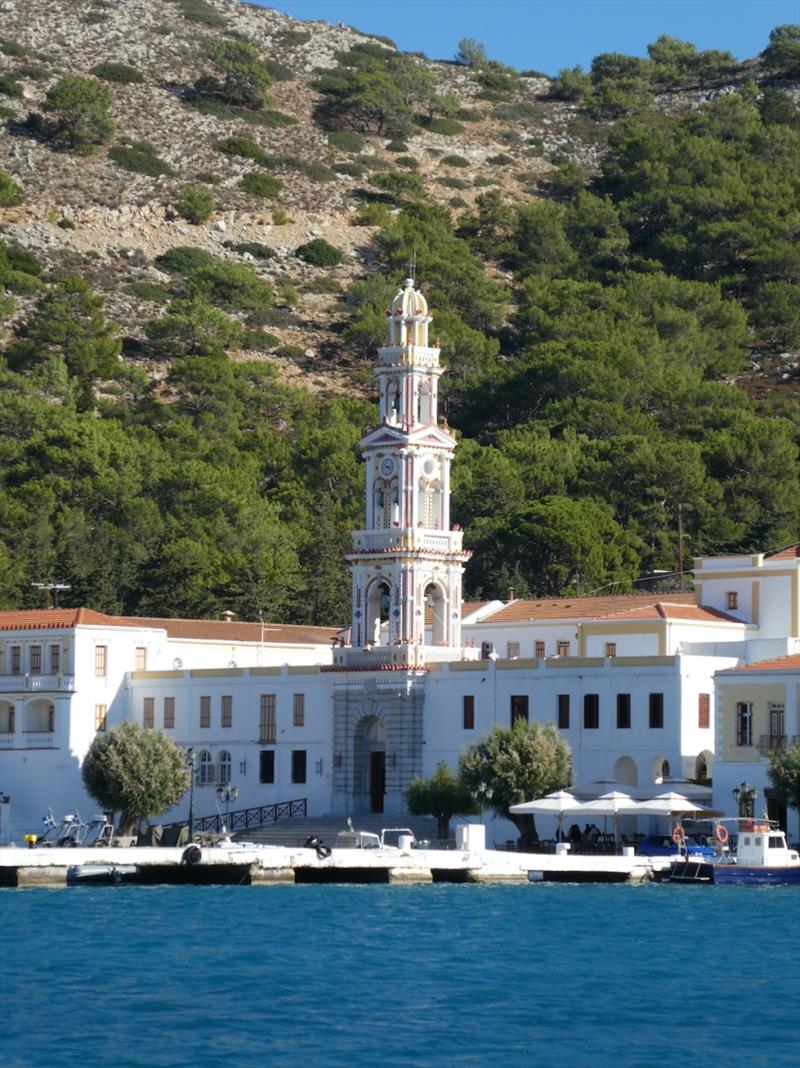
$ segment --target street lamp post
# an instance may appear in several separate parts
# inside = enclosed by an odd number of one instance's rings
[[[493,796],[493,789],[483,782],[480,782],[477,787],[473,795],[479,805],[479,822],[482,822],[483,811],[484,803],[490,803]]]
[[[229,833],[229,811],[231,802],[235,802],[239,795],[239,791],[237,787],[228,783],[219,785],[216,790],[216,795],[219,802],[225,804],[225,821],[223,827],[223,833]]]
[[[752,787],[746,782],[742,782],[740,786],[736,787],[732,790],[732,796],[739,809],[739,816],[743,818],[754,818],[755,803],[758,795],[756,789]]]
[[[186,751],[186,764],[190,774],[188,826],[189,839],[190,843],[194,841],[194,792],[195,770],[195,751],[193,747],[189,747]]]

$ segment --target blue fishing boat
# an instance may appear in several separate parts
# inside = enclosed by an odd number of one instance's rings
[[[739,819],[732,821],[739,826],[735,851],[728,850],[728,829],[721,823],[716,826],[715,834],[719,855],[712,861],[686,856],[674,861],[662,875],[662,881],[705,884],[770,885],[800,884],[800,854],[787,845],[784,832],[771,820]]]

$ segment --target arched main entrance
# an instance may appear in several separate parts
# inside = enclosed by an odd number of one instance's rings
[[[384,809],[384,798],[386,790],[386,741],[384,725],[378,716],[366,716],[357,723],[354,735],[354,751],[355,791],[357,797],[361,798],[363,810],[374,813],[382,813]]]

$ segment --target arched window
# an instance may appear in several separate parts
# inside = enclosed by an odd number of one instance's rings
[[[230,783],[231,779],[231,766],[232,764],[230,752],[223,750],[219,752],[218,761],[218,782],[222,785],[226,785]]]
[[[400,391],[399,384],[395,379],[389,382],[387,390],[387,412],[389,421],[397,424],[400,420]]]
[[[200,752],[197,763],[197,784],[202,786],[205,785],[213,785],[215,780],[215,767],[210,752],[204,750]]]

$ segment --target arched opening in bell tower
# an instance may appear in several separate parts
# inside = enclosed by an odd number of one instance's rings
[[[436,583],[430,583],[425,590],[425,600],[426,622],[430,621],[430,629],[426,628],[426,634],[430,634],[430,645],[446,645],[446,604],[443,591]]]
[[[400,384],[396,379],[392,379],[388,384],[387,389],[387,414],[389,422],[395,424],[400,423],[400,411],[401,407],[400,392]]]
[[[368,643],[375,645],[387,644],[388,640],[388,630],[391,599],[391,589],[389,583],[383,578],[372,583],[367,592],[366,609],[366,639]]]

